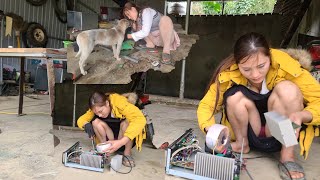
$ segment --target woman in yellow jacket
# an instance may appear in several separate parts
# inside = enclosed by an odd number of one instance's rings
[[[270,111],[275,111],[290,118],[290,120],[299,125],[306,125],[308,132],[301,132],[303,139],[300,138],[300,145],[306,158],[314,135],[312,126],[320,124],[320,85],[310,74],[306,69],[302,68],[299,62],[286,53],[282,51],[274,49],[270,49],[266,39],[261,35],[257,33],[249,33],[242,36],[235,42],[233,54],[221,62],[212,78],[210,87],[204,98],[200,101],[197,113],[199,125],[202,131],[206,132],[215,122],[213,114],[222,110],[223,114],[221,123],[227,126],[231,130],[231,138],[236,141],[231,143],[232,151],[241,152],[241,146],[244,139],[244,153],[248,153],[250,148],[267,152],[280,151],[280,174],[283,179],[304,179],[304,172],[302,167],[294,161],[294,146],[288,147],[283,146],[274,138],[271,135],[263,113]]]
[[[133,159],[131,155],[131,150],[133,146],[133,141],[135,138],[135,142],[139,151],[141,150],[142,142],[145,137],[144,128],[146,124],[146,119],[141,110],[127,100],[127,98],[121,95],[115,93],[113,94],[105,94],[100,92],[96,92],[92,94],[89,100],[89,110],[83,115],[78,119],[77,123],[79,128],[85,130],[88,134],[90,138],[96,137],[97,141],[102,142],[107,142],[112,144],[105,152],[111,153],[115,152],[120,148],[124,146],[124,150],[123,154],[129,158],[123,158],[123,164],[126,166],[135,165]]]

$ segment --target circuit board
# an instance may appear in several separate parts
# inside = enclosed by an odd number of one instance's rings
[[[168,147],[172,149],[172,155],[170,159],[170,164],[172,165],[181,167],[193,170],[194,168],[194,161],[195,155],[197,152],[201,152],[201,147],[199,146],[199,142],[194,134],[192,129],[188,129],[190,130],[187,130],[185,134],[184,134],[173,143],[171,144],[173,145]]]

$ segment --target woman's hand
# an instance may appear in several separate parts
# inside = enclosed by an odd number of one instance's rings
[[[301,125],[303,123],[308,123],[312,121],[312,115],[309,111],[303,110],[304,111],[300,111],[292,113],[289,115],[289,119],[293,122],[299,125]]]
[[[93,127],[91,123],[87,123],[84,125],[84,129],[85,131],[88,135],[90,139],[94,139],[92,138],[96,135],[95,134]]]
[[[302,110],[304,111],[300,111],[292,113],[289,115],[289,119],[296,124],[300,126],[304,123],[308,123],[311,122],[312,118],[312,114],[308,111]],[[298,137],[300,130],[300,128],[296,128],[298,129],[295,129],[296,135]]]
[[[131,34],[127,34],[127,39],[133,39]]]
[[[109,154],[110,154],[116,151],[121,147],[129,142],[131,140],[127,137],[123,137],[122,139],[118,140],[111,140],[106,142],[111,144],[111,146],[107,149],[104,151]]]
[[[116,151],[122,146],[125,145],[119,140],[111,140],[106,142],[111,144],[111,146],[104,151],[108,154],[110,154]]]

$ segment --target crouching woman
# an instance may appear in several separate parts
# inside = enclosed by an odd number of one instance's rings
[[[265,38],[261,34],[255,33],[249,33],[242,36],[235,42],[233,54],[221,62],[212,78],[211,84],[209,90],[199,104],[198,111],[198,120],[200,128],[203,132],[207,132],[215,122],[213,114],[219,111],[223,112],[222,124],[228,126],[232,131],[231,135],[234,142],[231,143],[232,150],[236,152],[241,152],[243,142],[243,152],[246,153],[253,149],[265,152],[273,152],[280,151],[280,162],[279,167],[281,179],[305,179],[305,175],[302,166],[295,162],[294,146],[288,147],[284,146],[272,136],[263,113],[270,111],[275,111],[288,117],[293,122],[304,127],[301,130],[299,141],[301,149],[301,155],[307,157],[311,144],[312,140],[315,135],[313,126],[320,126],[320,85],[310,74],[306,69],[302,68],[298,61],[294,59],[288,54],[282,51],[275,49],[271,49]],[[297,138],[299,137],[298,128],[297,133]]]
[[[118,150],[123,151],[123,155],[127,156],[129,158],[123,158],[123,164],[126,166],[135,165],[134,161],[132,157],[131,150],[134,144],[136,144],[138,150],[140,151],[142,146],[143,139],[146,137],[144,129],[146,124],[146,118],[138,107],[129,102],[127,98],[121,95],[115,93],[111,94],[98,92],[93,93],[89,99],[89,110],[77,120],[78,127],[88,133],[89,138],[95,138],[99,142],[106,142],[111,144],[110,148],[106,149],[107,153],[112,153]]]

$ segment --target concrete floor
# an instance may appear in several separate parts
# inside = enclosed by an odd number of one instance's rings
[[[105,173],[93,172],[84,170],[65,167],[61,162],[61,153],[79,140],[84,148],[90,148],[91,143],[83,131],[59,130],[52,130],[52,122],[49,113],[49,103],[48,96],[43,96],[37,96],[36,99],[25,97],[23,112],[28,115],[18,117],[9,113],[16,113],[18,105],[18,97],[0,97],[0,128],[2,132],[0,135],[0,180],[9,179],[39,179],[43,180],[50,179],[75,179],[79,180],[84,179],[104,179],[108,178],[115,179],[181,179],[171,176],[165,175],[165,150],[155,149],[149,143],[145,143],[141,152],[137,152],[134,148],[133,153],[136,162],[136,166],[131,173],[126,175],[114,173],[105,168]],[[262,154],[255,152],[251,152],[244,157],[256,157],[261,155],[266,158],[252,159],[247,159],[247,168],[253,179],[280,179],[276,159],[270,158],[268,154]],[[320,158],[318,155],[320,151],[320,141],[318,137],[314,142],[308,160],[306,161],[299,157],[297,161],[304,167],[307,179],[312,179],[316,180],[320,179],[320,172],[317,167],[320,162]],[[169,113],[190,113],[187,120],[195,121],[195,116],[196,106],[192,113],[189,106],[187,112],[185,107],[174,106],[154,103],[150,109],[157,110],[157,118],[152,119],[157,122],[159,117],[166,117]],[[250,179],[246,172],[242,170],[240,178],[245,180]],[[54,135],[57,137],[59,144],[54,148]],[[168,108],[174,108],[174,111],[167,111]],[[271,155],[277,158],[280,155],[276,154]],[[197,129],[196,123],[192,123],[196,127],[189,127]],[[297,146],[296,153],[300,150]],[[203,137],[198,137],[203,141]],[[129,170],[124,168],[123,171]]]

